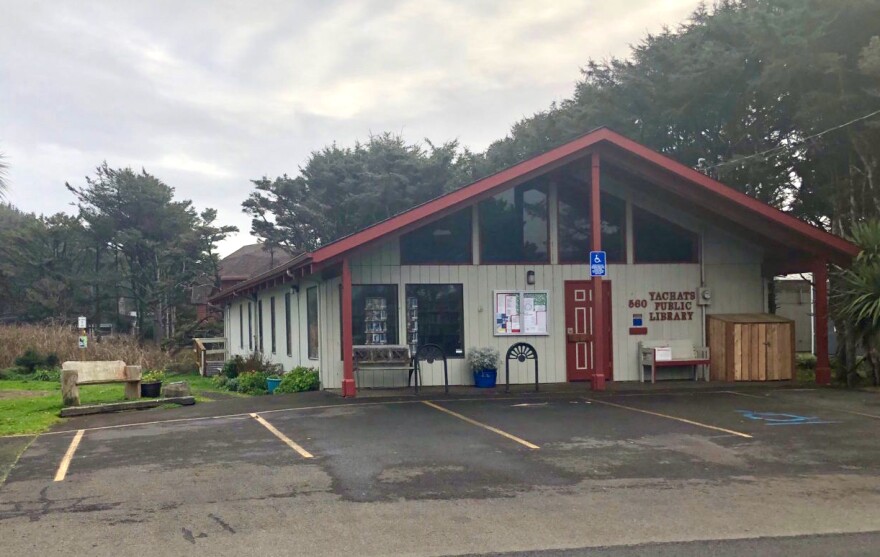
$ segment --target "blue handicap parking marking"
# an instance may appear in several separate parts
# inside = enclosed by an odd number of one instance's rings
[[[770,426],[793,425],[802,425],[825,424],[838,423],[838,422],[823,420],[817,416],[802,416],[794,414],[771,412],[756,412],[748,410],[736,410],[746,418],[757,421],[763,421]]]

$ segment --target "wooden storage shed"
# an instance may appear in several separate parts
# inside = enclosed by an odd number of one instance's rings
[[[755,381],[788,380],[794,378],[795,360],[795,334],[794,321],[770,314],[720,314],[708,316],[707,339],[710,350],[710,379],[720,381]]]

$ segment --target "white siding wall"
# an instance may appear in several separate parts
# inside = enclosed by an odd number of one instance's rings
[[[393,238],[364,250],[350,259],[353,284],[398,284],[398,308],[405,307],[405,285],[412,283],[458,283],[463,285],[465,317],[465,350],[477,346],[493,346],[504,354],[511,344],[521,341],[529,342],[538,350],[542,382],[566,382],[564,312],[564,281],[590,279],[587,265],[482,265],[418,266],[400,265],[398,240]],[[612,284],[613,367],[614,380],[638,380],[637,347],[640,340],[690,339],[697,343],[704,342],[704,312],[696,306],[691,321],[647,321],[651,309],[629,309],[629,299],[649,299],[649,292],[695,290],[703,284],[712,289],[713,300],[706,313],[761,312],[766,310],[764,281],[761,276],[762,252],[760,248],[733,236],[676,208],[632,194],[624,185],[612,184],[612,193],[695,232],[702,237],[702,270],[700,264],[633,264],[632,225],[627,231],[627,253],[629,264],[610,264],[607,280]],[[285,355],[283,294],[289,287],[263,291],[259,297],[264,300],[264,328],[266,351],[271,347],[268,300],[274,294],[278,305],[278,353],[273,358],[287,369],[296,365],[319,366],[323,388],[340,388],[342,379],[339,277],[318,283],[320,360],[307,360],[306,305],[306,283],[301,285],[300,294],[293,297],[301,312],[293,311],[295,349],[292,358]],[[493,337],[492,291],[497,289],[549,290],[550,294],[549,336]],[[360,387],[405,385],[405,372],[365,372],[358,378]],[[463,359],[450,359],[450,384],[471,384],[472,380]],[[528,383],[532,381],[532,367],[511,362],[511,383]],[[238,314],[236,301],[231,308],[232,353],[247,353],[247,338],[243,351],[238,344]],[[423,367],[423,382],[428,385],[442,385],[442,364]],[[648,331],[646,336],[629,336],[633,313],[643,313]],[[526,285],[527,270],[536,271],[536,285]],[[405,312],[400,309],[398,331],[405,331]],[[244,300],[244,325],[246,333],[247,304]],[[498,381],[504,381],[502,364]]]
[[[285,371],[301,365],[318,367],[317,361],[307,359],[307,322],[305,285],[301,285],[299,293],[293,292],[289,284],[260,292],[257,299],[263,302],[264,355],[274,362],[282,365]],[[253,314],[253,350],[249,349],[248,338],[248,305],[249,299],[235,299],[227,309],[228,322],[227,339],[230,355],[247,355],[258,348],[259,331],[258,327],[257,302],[252,301]],[[275,300],[276,336],[276,352],[272,354],[271,327],[271,313],[270,304],[273,296]],[[291,293],[291,313],[289,323],[286,318],[285,293]],[[287,354],[287,341],[288,327],[292,336],[291,354]],[[239,320],[239,308],[243,309]]]

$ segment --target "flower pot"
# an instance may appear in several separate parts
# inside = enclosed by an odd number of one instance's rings
[[[473,372],[475,388],[493,388],[496,386],[497,376],[497,369],[485,369]]]
[[[141,396],[148,398],[156,398],[160,396],[162,382],[152,382],[150,383],[141,383]]]
[[[281,378],[267,378],[267,389],[269,394],[273,394],[275,390],[281,383]]]

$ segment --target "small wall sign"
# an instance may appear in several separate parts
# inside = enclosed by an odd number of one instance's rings
[[[605,277],[607,272],[606,257],[606,251],[590,251],[590,265],[591,277]]]
[[[649,292],[650,301],[653,305],[653,311],[649,312],[649,321],[689,321],[693,320],[694,311],[693,311],[696,300],[696,291],[692,290],[685,291],[655,291]]]

